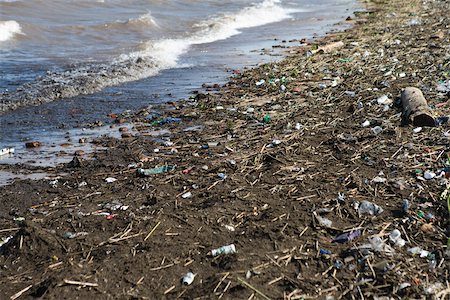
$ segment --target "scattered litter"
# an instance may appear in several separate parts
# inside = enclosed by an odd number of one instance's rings
[[[274,139],[271,143],[267,145],[268,148],[272,148],[277,146],[281,144],[283,142],[281,141],[282,140]]]
[[[264,84],[265,84],[266,81],[263,79],[259,80],[261,81],[256,82],[256,86],[260,86]]]
[[[231,225],[224,225],[225,228],[230,231],[233,232],[235,231],[235,227]]]
[[[265,123],[269,123],[272,119],[273,118],[269,115],[266,115],[264,116],[262,121]]]
[[[450,80],[443,80],[438,82],[436,89],[439,92],[446,93],[450,92]]]
[[[321,255],[331,255],[331,251],[326,249],[320,249],[319,252]]]
[[[319,215],[315,213],[314,214],[320,226],[329,228],[332,227],[332,221],[326,218],[322,217]]]
[[[374,183],[384,183],[388,180],[386,178],[379,176],[374,177],[372,180]]]
[[[321,52],[325,53],[329,53],[337,50],[345,46],[345,44],[341,41],[337,41],[339,42],[334,42],[320,47],[316,50],[312,50],[311,53],[313,54]]]
[[[332,240],[333,243],[345,243],[353,240],[361,235],[361,230],[358,229],[339,235]]]
[[[404,199],[402,203],[402,210],[405,214],[406,213],[409,211],[410,207],[410,202],[406,199]]]
[[[389,105],[393,103],[392,99],[388,99],[390,98],[386,95],[384,95],[378,98],[377,99],[377,103],[381,105]]]
[[[152,168],[153,169],[143,169],[141,168],[137,169],[137,174],[141,176],[147,176],[164,173],[172,171],[176,169],[176,166],[168,165],[164,165],[164,166]]]
[[[152,122],[152,125],[163,125],[168,124],[179,123],[183,120],[181,118],[167,117],[156,121]]]
[[[403,107],[402,118],[402,123],[406,124],[410,122],[415,126],[425,127],[423,126],[431,127],[435,127],[435,120],[432,111],[423,95],[421,90],[417,88],[413,87],[407,87],[402,91],[401,95],[402,109]]]
[[[79,183],[78,186],[80,188],[86,186],[87,186],[87,182],[85,181],[83,181]]]
[[[401,232],[398,230],[396,229],[392,231],[389,236],[390,241],[394,243],[396,245],[394,246],[403,247],[406,243],[406,241],[405,240],[401,238]]]
[[[70,232],[66,232],[63,234],[63,238],[66,239],[74,239],[81,236],[85,236],[88,235],[88,232],[80,232],[74,233]]]
[[[190,272],[186,273],[181,279],[181,284],[184,285],[189,285],[193,283],[191,282],[193,282],[196,275],[194,273]]]
[[[383,129],[383,128],[379,126],[376,126],[371,129],[374,134],[377,135],[381,133],[382,133]]]
[[[220,179],[225,180],[227,177],[227,175],[223,173],[218,173],[217,175]]]
[[[365,121],[361,124],[362,127],[366,127],[370,126],[371,122],[370,124],[370,121],[367,120]]]
[[[210,254],[214,257],[219,255],[226,254],[232,254],[236,253],[236,249],[234,244],[229,244],[231,245],[223,246],[222,247],[212,250],[211,250]]]
[[[436,173],[435,173],[431,171],[427,170],[428,171],[425,171],[423,176],[426,180],[430,180],[436,177]]]
[[[430,253],[431,252],[421,249],[423,248],[417,247],[411,247],[413,248],[409,248],[407,251],[412,254],[415,255],[419,254],[421,258],[423,258],[427,257]]]
[[[393,248],[386,244],[383,239],[382,239],[378,236],[374,236],[370,238],[369,237],[370,249],[371,249],[377,252],[383,252],[381,253],[391,254],[395,252]],[[368,244],[364,245],[363,244],[362,248],[367,248]]]
[[[191,192],[187,192],[181,195],[183,196],[180,196],[184,199],[187,199],[192,197],[192,193]]]
[[[108,183],[112,183],[116,181],[117,181],[117,179],[112,177],[109,177],[104,180]]]
[[[7,243],[13,238],[13,236],[9,236],[5,238],[2,238],[0,241],[0,248]]]
[[[364,200],[359,205],[357,209],[358,209],[359,216],[360,215],[370,215],[374,216],[379,215],[384,211],[381,207],[371,202]]]
[[[0,156],[11,154],[14,154],[15,150],[14,148],[2,148],[4,149],[0,149]]]

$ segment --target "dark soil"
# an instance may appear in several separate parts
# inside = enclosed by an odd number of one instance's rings
[[[88,160],[80,156],[70,164],[46,170],[50,173],[68,173],[56,181],[17,181],[0,189],[0,238],[13,237],[0,248],[0,299],[45,299],[216,299],[304,299],[313,298],[342,299],[388,297],[396,298],[449,297],[449,263],[449,211],[446,194],[450,172],[448,124],[425,128],[415,134],[411,125],[401,126],[401,107],[395,106],[403,87],[415,86],[421,89],[437,117],[449,115],[449,92],[436,87],[450,78],[449,1],[373,1],[367,11],[358,13],[352,29],[290,51],[284,61],[241,72],[212,94],[203,94],[162,107],[157,117],[151,107],[117,117],[134,126],[138,134],[125,133],[121,140],[104,138],[94,141],[108,147]],[[384,208],[378,216],[360,215],[354,207],[365,199]],[[136,167],[153,168],[160,166],[176,166],[175,170],[156,175],[139,176]],[[210,250],[229,244],[235,244],[238,253],[211,257]],[[343,243],[331,242],[339,234],[354,232],[358,229],[362,235]],[[397,248],[388,237],[397,228],[407,245]],[[318,47],[342,40],[344,46],[326,53],[315,51]],[[196,275],[192,285],[182,286],[179,279],[190,270]],[[408,249],[416,246],[430,252],[424,257],[411,254]],[[369,242],[380,237],[386,245],[373,248]],[[154,137],[151,132],[167,128],[171,134]],[[385,94],[393,103],[387,106],[376,101]],[[328,227],[319,224],[320,216],[334,222]],[[429,180],[423,178],[428,170],[439,176]],[[406,199],[411,204],[407,211],[401,208]],[[376,134],[372,129],[379,125],[383,132]],[[107,177],[117,180],[108,184]]]

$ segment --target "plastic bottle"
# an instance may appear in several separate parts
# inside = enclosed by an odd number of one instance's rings
[[[402,211],[405,213],[407,213],[410,208],[410,206],[411,206],[409,201],[406,199],[404,199],[402,205]]]
[[[214,257],[223,254],[232,254],[236,253],[236,249],[234,244],[230,244],[230,245],[223,246],[219,248],[211,250],[211,255]]]
[[[384,210],[379,206],[371,202],[365,200],[363,201],[362,201],[358,207],[358,213],[361,215],[367,214],[370,215],[377,215],[381,214]]]
[[[376,135],[380,134],[383,130],[382,127],[378,126],[376,126],[371,129],[374,134]]]
[[[320,226],[328,228],[332,227],[332,221],[327,218],[321,217],[320,215],[316,214],[315,216]]]
[[[190,272],[186,273],[181,279],[182,286],[183,285],[189,285],[193,282],[196,275],[194,273]]]
[[[401,233],[399,230],[395,229],[390,233],[389,238],[395,245],[395,246],[402,247],[406,244],[406,242],[405,240],[401,238]]]

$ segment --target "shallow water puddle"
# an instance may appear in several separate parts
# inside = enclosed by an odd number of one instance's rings
[[[88,129],[73,129],[62,132],[56,132],[51,135],[40,135],[35,139],[43,145],[35,148],[25,148],[25,142],[11,144],[7,146],[15,149],[14,153],[0,156],[0,164],[22,164],[41,167],[53,167],[59,164],[70,162],[76,152],[82,157],[86,158],[97,150],[101,150],[106,148],[90,143],[95,139],[102,136],[107,136],[115,138],[120,138],[121,132],[115,128],[114,129],[107,126]],[[124,125],[123,127],[127,127],[129,133],[137,133],[133,130],[132,125]]]
[[[66,175],[64,174],[60,174],[56,175],[45,172],[24,173],[20,173],[9,171],[2,170],[1,172],[0,170],[0,186],[5,186],[11,184],[15,181],[20,180],[33,180],[48,179],[50,180],[58,178],[63,175]],[[26,172],[31,172],[27,170]]]

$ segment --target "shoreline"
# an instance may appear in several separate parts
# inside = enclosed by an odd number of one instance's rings
[[[89,161],[78,155],[70,164],[47,170],[70,174],[56,180],[20,181],[1,188],[0,231],[11,237],[1,248],[2,279],[0,295],[9,298],[18,292],[25,299],[35,297],[56,298],[206,298],[245,299],[252,296],[271,299],[350,298],[354,295],[418,298],[427,295],[448,295],[448,251],[446,247],[449,223],[448,209],[441,195],[447,190],[448,124],[413,132],[413,126],[400,127],[400,109],[394,104],[403,87],[412,86],[421,88],[437,116],[450,115],[445,103],[449,97],[435,89],[440,80],[445,80],[449,49],[448,24],[443,2],[427,2],[425,7],[418,1],[395,1],[375,5],[356,19],[353,29],[331,34],[314,44],[299,48],[282,60],[239,73],[214,94],[199,93],[184,101],[168,103],[157,117],[145,108],[131,115],[117,115],[117,128],[124,122],[133,125],[139,136],[124,131],[122,140],[108,138],[98,139],[97,144],[108,148]],[[234,243],[237,253],[213,258],[208,255],[211,250]],[[369,201],[382,208],[369,217],[362,212],[363,201]],[[139,177],[137,168],[152,169],[163,166],[162,174]],[[197,275],[190,286],[179,285],[180,278],[189,271]],[[390,237],[396,228],[405,242],[405,246],[394,245]],[[154,130],[167,130],[171,133],[156,137],[148,135]],[[426,180],[424,174],[431,171],[444,176]],[[407,250],[415,247],[427,252],[413,255]],[[405,198],[410,205],[404,209]]]
[[[111,87],[96,94],[55,101],[45,105],[23,108],[0,116],[0,120],[4,125],[2,136],[3,144],[1,148],[8,147],[15,148],[15,155],[7,158],[0,156],[0,165],[19,163],[38,167],[48,167],[69,162],[74,152],[81,150],[87,154],[91,148],[88,143],[77,143],[80,137],[87,141],[94,139],[109,131],[113,132],[108,136],[120,137],[120,133],[116,129],[110,130],[109,126],[114,125],[114,120],[109,115],[128,111],[132,112],[140,109],[144,106],[153,106],[155,110],[164,103],[191,96],[193,92],[199,91],[203,93],[213,90],[227,82],[233,70],[252,68],[263,63],[278,60],[303,39],[317,40],[330,31],[343,30],[349,26],[343,19],[348,16],[341,7],[334,14],[321,12],[312,20],[302,20],[300,26],[303,38],[290,39],[293,34],[291,28],[273,40],[262,39],[252,48],[237,34],[229,41],[217,42],[207,46],[199,45],[192,49],[193,53],[206,51],[211,52],[209,57],[213,62],[209,68],[204,66],[205,57],[199,66],[165,70],[159,75],[142,81],[129,83],[121,87]],[[236,56],[233,60],[218,57],[217,49],[227,49],[236,44],[245,48],[238,50],[234,50],[225,55],[229,57]],[[25,142],[34,140],[41,142],[43,147],[32,151],[25,149]],[[256,32],[247,32],[242,35],[256,36]],[[360,9],[360,5],[352,4],[353,9]],[[331,15],[331,19],[319,17]],[[305,24],[318,29],[314,31]],[[98,107],[97,102],[105,104]],[[265,32],[268,28],[260,28]],[[224,64],[227,60],[230,64]]]
[[[270,16],[267,23],[258,20],[255,24],[263,22],[258,26],[252,26],[240,28],[238,24],[231,22],[231,26],[237,26],[239,33],[234,33],[230,35],[218,36],[216,41],[208,42],[207,36],[198,35],[198,41],[195,40],[196,34],[192,32],[193,36],[179,37],[173,37],[169,35],[167,40],[157,38],[154,43],[163,45],[167,43],[165,51],[169,58],[173,56],[168,54],[176,47],[170,47],[170,41],[175,39],[181,48],[187,47],[188,50],[176,54],[176,61],[165,63],[164,55],[148,56],[149,53],[141,53],[137,45],[128,53],[116,53],[113,57],[91,62],[75,61],[62,64],[56,64],[49,57],[49,65],[55,64],[53,67],[43,65],[40,72],[36,73],[35,80],[27,79],[20,84],[11,81],[11,91],[5,83],[4,91],[0,92],[0,115],[25,107],[46,105],[51,102],[93,95],[110,88],[119,87],[131,82],[144,81],[151,77],[156,76],[165,70],[183,67],[191,57],[198,60],[195,53],[189,53],[193,48],[198,47],[205,51],[206,58],[213,61],[229,55],[227,53],[208,55],[209,50],[214,50],[214,45],[209,48],[208,44],[216,44],[237,56],[239,52],[234,52],[233,48],[239,49],[241,43],[245,46],[252,46],[245,37],[235,45],[228,45],[221,42],[235,38],[245,31],[253,32],[248,38],[259,46],[273,42],[268,39],[262,39],[251,35],[258,31],[257,27],[274,26],[268,34],[277,36],[277,29],[281,30],[284,27],[278,27],[274,24],[287,22],[295,16],[285,7],[287,15],[279,19],[275,18],[272,23]],[[314,27],[314,23],[320,23],[325,10],[316,8],[309,13],[307,9],[302,14],[300,9],[296,13],[301,15],[297,21],[303,18],[311,20],[306,23],[306,27],[310,26]],[[278,7],[276,3],[266,1],[256,5],[251,5],[247,8],[264,10],[265,5]],[[332,21],[343,16],[344,10],[343,5],[338,5],[336,12],[330,15]],[[284,39],[291,39],[293,31],[288,30],[283,34],[278,34]],[[19,72],[20,65],[15,69],[10,66],[12,74]],[[353,3],[348,3],[347,7],[353,7]],[[222,33],[226,32],[224,24]],[[246,12],[245,8],[239,12]],[[307,34],[311,30],[306,29]],[[230,64],[234,61],[226,61]],[[10,82],[6,78],[4,82]],[[357,0],[348,0],[352,2]]]

